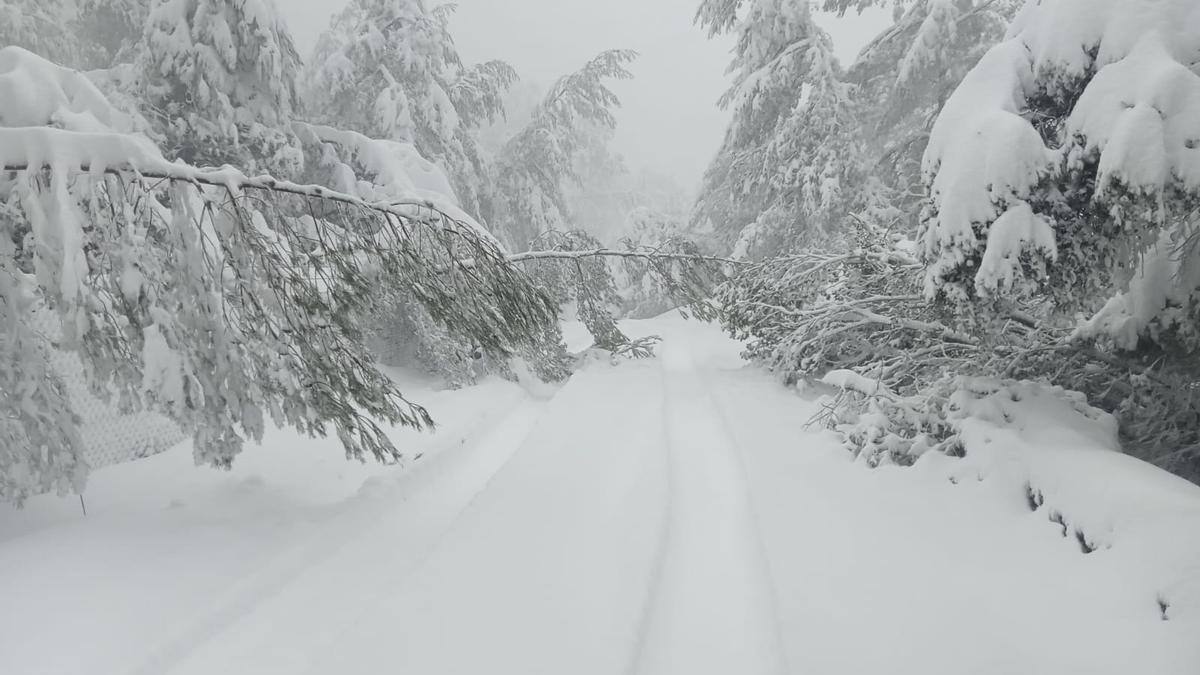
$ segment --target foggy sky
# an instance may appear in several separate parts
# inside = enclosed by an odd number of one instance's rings
[[[722,139],[729,115],[717,108],[716,102],[727,86],[726,71],[732,40],[711,40],[691,21],[699,0],[458,0],[459,7],[451,27],[460,53],[469,64],[499,58],[512,64],[524,80],[545,87],[607,48],[635,49],[642,55],[631,68],[636,79],[613,86],[622,101],[615,146],[632,170],[647,168],[671,177],[686,188],[695,186]],[[333,14],[344,6],[347,0],[275,0],[287,19],[301,52],[307,54]],[[835,41],[842,62],[848,64],[864,43],[889,24],[883,13],[823,22]]]

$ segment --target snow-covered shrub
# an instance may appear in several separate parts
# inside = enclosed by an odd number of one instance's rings
[[[1194,358],[1147,346],[1139,352],[1112,352],[1070,337],[1069,329],[1033,328],[1034,319],[1018,314],[995,326],[995,332],[957,332],[946,327],[944,313],[924,300],[921,291],[923,267],[903,251],[875,246],[847,253],[810,253],[776,259],[748,268],[717,291],[724,324],[734,336],[748,341],[745,355],[791,383],[818,382],[833,370],[853,374],[860,385],[828,402],[826,421],[854,420],[854,425],[840,427],[851,447],[875,457],[882,446],[896,462],[912,456],[910,445],[919,435],[938,440],[932,445],[954,453],[954,444],[946,444],[946,404],[957,377],[964,375],[1040,383],[1082,393],[1093,406],[1111,413],[1119,421],[1121,443],[1127,453],[1200,483],[1200,366]],[[862,396],[864,385],[872,395]]]
[[[1190,354],[1168,352],[1149,344],[1136,351],[1113,351],[1088,342],[1068,339],[1068,335],[1060,333],[1056,339],[1024,350],[1008,361],[1004,372],[1006,376],[1044,380],[1085,394],[1092,405],[1111,413],[1119,422],[1119,438],[1126,453],[1200,484],[1200,373],[1200,363]]]
[[[736,338],[748,341],[745,356],[768,367],[786,382],[818,379],[831,370],[852,369],[897,391],[912,393],[979,354],[981,341],[947,327],[920,293],[921,264],[886,233],[865,231],[850,251],[811,251],[775,258],[742,270],[717,290],[716,298],[725,328]]]
[[[1112,416],[1090,405],[1083,394],[1051,385],[1034,382],[947,374],[915,395],[901,396],[878,381],[863,377],[852,371],[840,370],[825,374],[822,382],[841,391],[827,407],[821,421],[842,434],[849,450],[872,467],[887,463],[909,466],[929,451],[962,458],[971,451],[962,433],[971,424],[979,421],[1020,434],[1035,433],[1045,436],[1064,431],[1075,431],[1091,438],[1096,446],[1114,450],[1119,448],[1116,438],[1117,422]],[[1058,414],[1046,415],[1047,408],[1056,410]]]

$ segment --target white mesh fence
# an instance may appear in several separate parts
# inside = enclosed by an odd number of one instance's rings
[[[83,373],[83,368],[77,354],[57,351],[52,357],[52,363],[63,379],[75,410],[81,419],[80,435],[83,443],[83,457],[93,469],[126,462],[160,453],[186,438],[179,427],[162,415],[150,412],[120,413],[116,404],[107,402],[89,392]],[[42,314],[39,322],[46,333],[52,335],[58,332],[57,318],[48,312]]]

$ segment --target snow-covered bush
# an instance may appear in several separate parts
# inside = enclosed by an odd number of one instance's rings
[[[1054,386],[1032,382],[947,374],[915,395],[900,395],[879,381],[866,378],[852,371],[839,370],[826,373],[821,382],[839,390],[839,399],[826,406],[825,423],[843,434],[848,448],[860,459],[872,466],[889,463],[909,466],[930,450],[954,457],[964,457],[970,451],[963,437],[964,429],[971,423],[979,421],[1018,433],[1037,432],[1047,435],[1055,433],[1055,429],[1038,428],[1047,419],[1055,419],[1054,428],[1079,431],[1091,437],[1095,446],[1111,450],[1118,450],[1116,419],[1091,405],[1083,394]],[[1058,415],[1029,414],[1040,409],[1059,409]]]
[[[774,371],[783,381],[809,387],[836,370],[843,381],[863,383],[829,402],[825,421],[840,427],[854,451],[878,456],[884,448],[895,462],[912,456],[911,445],[919,435],[938,441],[928,445],[954,454],[958,449],[948,441],[946,405],[960,375],[1030,382],[1081,392],[1093,406],[1111,413],[1119,423],[1121,443],[1127,453],[1200,483],[1200,370],[1193,358],[1167,358],[1160,350],[1110,353],[1070,337],[1068,328],[1036,327],[1036,320],[1017,313],[987,333],[955,331],[944,322],[945,314],[922,297],[923,267],[904,251],[869,237],[857,240],[865,246],[850,252],[814,252],[778,258],[744,270],[717,291],[724,326],[733,336],[747,340],[746,357]]]
[[[946,326],[920,293],[921,264],[906,250],[905,241],[896,242],[886,233],[864,231],[855,239],[856,247],[845,251],[810,251],[771,259],[740,271],[716,292],[724,326],[735,338],[748,340],[745,356],[768,367],[786,382],[813,381],[834,369],[851,369],[898,391],[913,393],[979,354],[981,341]]]

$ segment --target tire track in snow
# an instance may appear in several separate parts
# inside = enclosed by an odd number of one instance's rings
[[[176,637],[152,650],[131,675],[156,675],[192,673],[292,673],[297,644],[314,645],[328,641],[328,625],[313,614],[315,603],[334,602],[339,607],[350,607],[377,592],[381,581],[419,565],[513,455],[541,417],[546,403],[523,399],[496,418],[486,421],[462,437],[458,446],[445,448],[386,488],[385,498],[395,495],[401,502],[381,513],[370,507],[379,503],[372,499],[320,526],[301,543],[274,559],[269,566],[246,575],[213,603],[210,610],[181,630]],[[355,551],[355,546],[377,535],[403,536],[411,546],[397,546],[388,560],[371,559],[368,550]],[[298,624],[287,630],[277,624],[279,615],[290,617]],[[329,597],[328,589],[337,589],[337,598]],[[370,575],[368,569],[388,576]],[[306,575],[320,577],[305,582]],[[348,569],[358,574],[348,578]]]
[[[661,370],[654,362],[638,362],[614,368],[599,363],[581,370],[549,407],[535,431],[422,565],[380,593],[350,621],[337,621],[341,637],[293,675],[366,674],[393,672],[426,675],[568,673],[575,675],[618,675],[626,670],[645,606],[650,574],[661,537],[662,485],[666,468],[662,451]]]
[[[762,573],[767,581],[769,607],[775,638],[784,672],[792,672],[783,631],[778,596],[778,589],[763,534],[764,530],[750,484],[748,470],[745,457],[745,448],[733,431],[733,423],[725,407],[721,402],[707,376],[702,372],[698,374],[707,398],[715,411],[728,440],[729,445],[737,464],[737,474],[741,482],[752,524],[755,548]]]
[[[636,675],[782,675],[786,668],[769,571],[747,487],[745,473],[728,428],[697,369],[687,344],[670,344],[663,347],[665,415],[671,491],[661,568],[651,593],[653,599],[632,672]]]
[[[647,641],[654,612],[657,590],[662,584],[665,570],[673,507],[674,482],[672,478],[671,458],[668,449],[670,433],[667,411],[667,389],[664,376],[660,380],[659,414],[660,426],[660,472],[662,476],[662,504],[658,516],[659,520],[656,526],[655,550],[641,608],[638,616],[634,642],[625,671],[626,675],[638,675],[643,653],[647,650]]]

